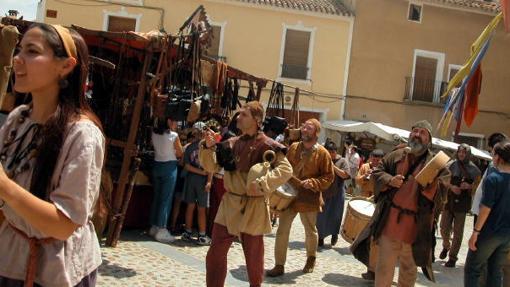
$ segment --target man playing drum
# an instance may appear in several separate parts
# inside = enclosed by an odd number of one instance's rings
[[[417,278],[417,266],[421,266],[425,274],[430,280],[435,280],[431,268],[431,252],[433,232],[434,209],[438,207],[437,202],[439,198],[438,186],[448,184],[449,176],[446,168],[441,169],[439,173],[432,179],[432,183],[422,187],[415,178],[418,174],[434,156],[430,149],[432,140],[431,125],[426,121],[418,121],[412,128],[409,138],[408,147],[395,150],[387,155],[372,175],[375,181],[376,210],[371,222],[367,227],[358,237],[351,247],[352,252],[357,259],[368,265],[369,260],[370,240],[373,236],[378,245],[378,257],[375,274],[375,286],[391,286],[396,265],[400,263],[398,286],[414,286]]]
[[[222,167],[225,169],[224,180],[225,193],[220,204],[215,220],[212,233],[212,242],[206,257],[206,276],[207,286],[222,287],[225,281],[227,270],[227,253],[233,241],[239,236],[244,251],[250,286],[260,286],[263,280],[264,266],[264,250],[263,235],[271,232],[270,213],[266,198],[279,186],[287,182],[292,175],[292,168],[285,156],[285,147],[264,135],[261,131],[264,114],[263,106],[259,102],[253,101],[243,105],[237,120],[237,126],[242,132],[242,136],[231,138],[220,145],[227,144],[233,158],[220,161],[215,152],[216,146],[215,134],[210,130],[206,132],[205,141],[202,142],[199,155],[203,168],[209,172],[217,172],[220,168],[219,162],[229,162]],[[273,150],[276,155],[273,167],[266,175],[262,176],[251,182],[246,182],[250,169],[255,165],[263,162],[263,154],[269,150]]]
[[[302,272],[306,273],[311,273],[314,269],[318,244],[318,234],[316,226],[318,212],[322,211],[323,202],[321,193],[330,187],[334,179],[333,163],[329,153],[324,147],[317,143],[319,133],[321,126],[319,121],[315,119],[310,119],[301,127],[301,134],[302,140],[291,145],[287,154],[287,157],[293,168],[294,177],[288,182],[296,189],[298,189],[298,194],[296,198],[289,208],[281,212],[279,225],[276,236],[275,253],[275,267],[267,272],[267,276],[274,277],[283,275],[287,252],[291,226],[294,219],[298,213],[305,230],[305,244],[307,252],[307,260]]]

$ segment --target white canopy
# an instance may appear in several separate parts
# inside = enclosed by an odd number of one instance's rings
[[[341,132],[350,133],[358,133],[367,132],[372,134],[387,141],[393,142],[398,141],[407,141],[410,133],[409,131],[385,125],[380,123],[368,122],[362,122],[343,120],[338,121],[328,121],[323,124],[324,128]],[[459,144],[437,138],[433,138],[433,146],[440,149],[447,149],[452,151],[456,151]],[[491,160],[490,154],[475,147],[471,147],[472,155],[485,160]]]

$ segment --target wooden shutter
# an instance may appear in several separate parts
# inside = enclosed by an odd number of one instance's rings
[[[421,56],[417,56],[415,66],[415,74],[413,90],[413,95],[412,99],[418,101],[433,102],[434,100],[435,89],[436,81],[436,74],[437,70],[438,60],[434,58],[425,57]]]
[[[113,16],[109,16],[108,21],[108,27],[107,31],[115,32],[134,31],[136,30],[136,19],[123,17]]]
[[[311,33],[306,31],[302,31],[287,29],[286,34],[283,63],[282,70],[282,77],[300,79],[307,79],[308,69],[308,56],[310,43],[310,39]]]

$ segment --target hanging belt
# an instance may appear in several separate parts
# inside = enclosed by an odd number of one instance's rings
[[[397,205],[392,201],[391,203],[391,207],[396,209],[399,211],[397,219],[397,223],[400,223],[400,220],[402,215],[413,216],[416,224],[417,220],[417,212],[407,209]]]
[[[32,287],[36,276],[37,266],[37,262],[39,250],[42,245],[48,244],[56,241],[56,239],[50,238],[38,239],[33,237],[29,237],[22,231],[15,227],[10,223],[7,225],[23,238],[28,241],[29,245],[29,256],[27,262],[26,269],[27,267],[25,278],[24,287]]]
[[[233,192],[227,192],[230,194],[241,198],[241,202],[240,203],[242,207],[241,210],[241,214],[244,214],[245,212],[248,201],[248,199],[253,198],[262,198],[266,196],[249,196],[246,194],[241,195]],[[267,197],[265,200],[267,205]]]

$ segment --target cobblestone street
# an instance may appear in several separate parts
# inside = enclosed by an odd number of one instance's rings
[[[127,231],[122,234],[122,239],[117,248],[103,248],[103,264],[99,271],[98,286],[205,286],[205,258],[208,247],[194,245],[178,240],[174,243],[169,245],[156,242],[140,231]],[[335,247],[331,248],[327,237],[325,241],[325,247],[320,250],[316,267],[314,273],[305,275],[301,271],[306,259],[304,247],[304,230],[298,218],[294,221],[291,234],[285,275],[278,278],[265,278],[264,286],[291,285],[296,286],[372,286],[369,282],[361,279],[360,274],[366,271],[365,267],[350,254],[348,243],[341,239]],[[420,271],[416,286],[463,286],[463,270],[467,249],[467,242],[470,235],[473,217],[468,216],[466,223],[466,230],[456,269],[445,268],[443,259],[433,264],[437,283],[428,282]],[[240,244],[234,243],[229,253],[228,260],[228,269],[227,286],[248,286],[247,277],[242,249]],[[275,262],[273,254],[275,238],[273,233],[265,237],[265,269],[271,268]],[[438,235],[436,255],[440,252],[442,242]]]

